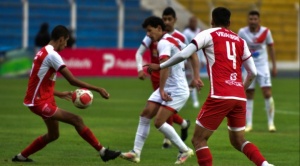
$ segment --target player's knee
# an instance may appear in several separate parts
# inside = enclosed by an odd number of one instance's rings
[[[196,137],[194,136],[191,141],[192,143],[196,150],[197,149],[201,147],[207,146],[207,141],[204,139],[200,139],[202,138]]]
[[[151,114],[153,114],[151,110],[149,110],[146,106],[146,109],[145,107],[140,115],[142,117],[149,118],[147,119],[152,119],[153,117],[153,115]]]
[[[74,126],[79,126],[83,125],[83,121],[82,117],[81,117],[77,115],[76,114],[73,118],[72,116],[72,122]]]
[[[59,137],[59,133],[56,133],[52,134],[48,134],[47,136],[47,140],[48,144],[50,142],[52,142],[58,139]]]
[[[231,140],[230,138],[231,145],[236,149],[240,151],[241,149],[242,144],[246,141],[245,140],[244,138],[232,138]]]
[[[155,120],[154,124],[157,129],[161,127],[164,122],[159,119],[155,119]]]

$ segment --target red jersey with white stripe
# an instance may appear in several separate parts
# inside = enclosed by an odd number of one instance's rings
[[[49,45],[48,45],[44,47],[36,54],[36,55],[34,59],[29,79],[26,95],[24,101],[24,105],[29,106],[33,106],[41,104],[50,101],[54,101],[54,89],[56,78],[56,73],[61,67],[65,66],[65,65],[60,55],[54,50],[53,46]]]
[[[200,33],[194,38],[192,42],[196,45],[197,49],[202,49],[207,59],[207,69],[210,81],[210,92],[209,96],[212,98],[227,99],[233,99],[246,101],[246,98],[242,80],[241,67],[243,62],[252,56],[245,41],[236,34],[228,29],[222,28],[210,28],[212,29],[205,30]]]
[[[258,31],[259,32],[251,32],[248,26],[247,27],[241,28],[238,33],[238,35],[246,41],[248,45],[256,66],[268,66],[268,57],[266,45],[273,45],[273,41],[274,42],[272,37],[271,32],[268,28],[261,26],[260,27]]]

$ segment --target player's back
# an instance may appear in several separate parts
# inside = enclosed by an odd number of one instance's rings
[[[193,42],[196,43],[197,47],[202,47],[208,61],[207,68],[208,66],[208,74],[210,78],[211,85],[211,89],[210,96],[216,98],[229,98],[236,99],[245,100],[245,94],[242,81],[241,68],[242,62],[251,56],[251,55],[246,44],[244,40],[231,31],[224,28],[212,28],[201,32],[201,34],[196,36]]]

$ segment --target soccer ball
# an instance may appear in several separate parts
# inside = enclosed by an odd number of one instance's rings
[[[77,89],[73,92],[72,97],[72,101],[73,103],[77,108],[84,109],[91,105],[93,100],[93,95],[91,91],[87,89],[82,88],[78,88],[80,89]]]

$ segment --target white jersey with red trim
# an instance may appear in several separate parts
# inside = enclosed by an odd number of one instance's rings
[[[48,45],[44,47],[36,54],[36,55],[34,59],[29,79],[26,95],[24,101],[24,105],[29,106],[39,105],[41,103],[48,101],[54,101],[54,89],[56,78],[56,73],[61,67],[65,66],[65,65],[60,55],[54,50],[53,46],[49,45]]]
[[[182,33],[176,29],[175,28],[173,32],[169,32],[168,34],[169,34],[175,38],[178,39],[183,43],[187,45],[188,43],[189,45],[189,40],[187,40],[186,36]]]
[[[245,91],[244,90],[241,71],[241,67],[243,62],[252,56],[245,41],[236,34],[228,29],[222,28],[210,28],[212,29],[205,30],[198,34],[192,41],[196,46],[198,50],[202,48],[207,60],[207,69],[210,81],[210,92],[209,96],[213,98],[228,99],[233,99],[246,101]]]
[[[173,56],[182,49],[186,46],[186,45],[179,40],[180,39],[175,38],[168,34],[165,34],[160,40],[157,45],[157,49],[159,54],[159,58],[161,59],[165,57],[171,57]],[[174,87],[180,89],[186,89],[188,92],[188,86],[185,75],[184,62],[180,62],[180,63],[170,67],[169,77],[168,78],[165,85],[165,88],[172,87]]]
[[[182,35],[186,35],[185,36],[189,42],[192,41],[193,38],[199,33],[200,33],[201,29],[200,28],[196,28],[194,31],[189,28],[186,28],[182,33],[184,34]]]
[[[273,43],[273,39],[271,33],[271,32],[268,28],[261,26],[259,29],[259,31],[254,33],[250,31],[249,27],[247,26],[248,27],[244,27],[239,30],[238,35],[246,41],[247,43],[253,58],[256,66],[262,66],[267,65],[268,67],[268,55],[266,46],[268,45],[272,45]]]

